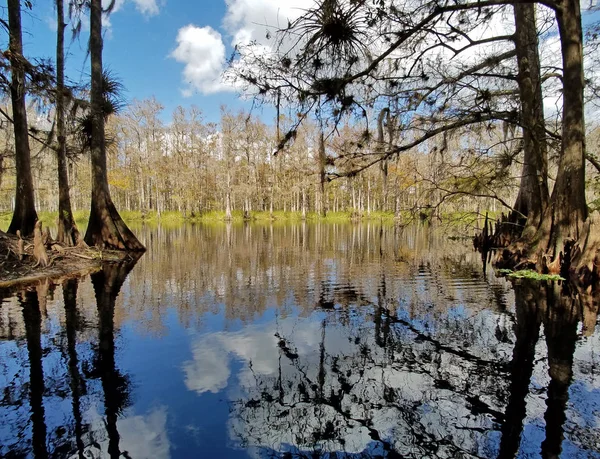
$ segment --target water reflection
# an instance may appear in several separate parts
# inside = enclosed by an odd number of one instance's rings
[[[22,310],[22,323],[27,352],[26,358],[21,352],[19,338],[4,343],[10,346],[1,346],[3,361],[2,370],[3,396],[0,406],[2,420],[0,457],[28,457],[32,453],[35,458],[56,457],[149,457],[170,458],[168,439],[166,435],[166,409],[162,407],[151,412],[146,416],[132,416],[125,410],[130,406],[132,385],[128,375],[117,368],[114,323],[113,317],[116,299],[127,276],[135,264],[135,260],[120,264],[106,264],[100,272],[91,275],[91,282],[96,301],[96,322],[93,327],[81,314],[82,304],[77,302],[79,279],[66,279],[62,286],[64,315],[55,309],[49,314],[45,307],[56,286],[46,281],[18,293],[16,299]],[[13,336],[16,328],[14,321],[8,320],[8,330],[2,327],[3,336],[7,330]],[[89,333],[96,328],[98,339],[94,341]],[[28,410],[31,414],[27,424],[22,414]],[[22,373],[29,374],[28,385]],[[51,332],[58,326],[62,328],[55,333]]]
[[[513,288],[490,272],[482,273],[479,256],[460,242],[448,242],[444,234],[417,227],[401,231],[392,227],[350,225],[188,227],[141,231],[149,252],[138,262],[108,266],[88,279],[63,281],[61,288],[48,282],[6,298],[0,306],[0,457],[140,458],[199,457],[400,457],[429,458],[600,457],[600,381],[597,375],[597,292],[571,291],[557,284],[520,283]]]
[[[42,318],[40,304],[37,291],[24,291],[19,296],[19,301],[23,310],[23,319],[25,327],[29,366],[29,400],[31,413],[32,433],[32,448],[35,456],[39,458],[46,458],[48,455],[46,448],[46,435],[45,412],[43,404],[44,378],[42,363],[41,330],[41,324]]]
[[[81,326],[80,317],[77,310],[77,294],[79,279],[72,279],[65,281],[63,287],[63,293],[65,313],[65,328],[67,341],[68,357],[68,369],[72,399],[72,414],[74,422],[74,431],[75,443],[78,459],[84,459],[83,426],[81,408],[81,398],[86,392],[85,380],[81,375],[79,368],[79,362],[76,345],[77,343],[77,332],[81,330]]]
[[[287,457],[327,457],[343,451],[347,457],[463,457],[514,457],[518,455],[534,363],[535,349],[542,322],[548,352],[549,382],[544,417],[546,425],[545,438],[541,445],[541,457],[559,457],[562,450],[578,323],[583,299],[556,286],[518,285],[517,289],[516,338],[512,360],[507,368],[494,362],[486,362],[467,351],[443,344],[430,336],[423,335],[408,322],[391,315],[386,307],[377,306],[375,325],[358,311],[329,314],[320,323],[285,320],[270,328],[245,333],[246,342],[272,341],[270,364],[261,363],[257,368],[249,357],[240,378],[241,394],[235,402],[229,426],[231,434],[240,447],[255,449],[261,458],[279,453]],[[589,455],[598,455],[598,431],[589,438],[574,438]],[[219,336],[223,349],[230,349],[230,344],[241,338],[235,334],[229,337]],[[597,416],[591,428],[598,428]],[[498,448],[498,429],[501,433]],[[474,341],[469,346],[481,344]]]

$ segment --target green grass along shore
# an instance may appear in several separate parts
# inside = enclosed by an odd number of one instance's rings
[[[225,221],[225,211],[210,211],[199,214],[184,216],[182,212],[174,211],[158,213],[154,211],[147,212],[137,211],[120,211],[120,215],[126,223],[134,227],[140,224],[160,224],[164,226],[178,226],[184,223],[217,223]],[[363,221],[384,222],[395,222],[395,215],[391,212],[375,212],[359,214],[349,211],[330,212],[324,217],[314,212],[307,212],[306,221],[317,222],[349,222],[359,220]],[[274,211],[271,215],[270,211],[252,211],[248,220],[255,222],[299,222],[303,220],[301,212],[285,211]],[[442,215],[442,220],[448,223],[455,222],[462,225],[472,225],[476,219],[476,214],[464,212],[456,212],[449,214]],[[54,228],[56,224],[57,212],[39,211],[38,216],[44,225]],[[89,212],[80,210],[73,213],[79,229],[83,232],[87,226],[89,216]],[[11,222],[12,212],[1,212],[0,217],[0,229],[5,232]],[[406,210],[400,214],[400,222],[407,223],[415,220],[415,216]],[[232,223],[241,223],[245,220],[242,210],[232,212]]]

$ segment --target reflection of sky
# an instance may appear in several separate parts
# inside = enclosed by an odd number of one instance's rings
[[[208,291],[192,283],[180,291],[203,297],[202,302],[185,304],[175,279],[163,284],[160,270],[153,286],[169,284],[170,294],[156,290],[139,294],[138,287],[149,280],[134,271],[119,294],[115,316],[116,368],[131,381],[130,404],[119,416],[120,449],[134,459],[146,457],[276,457],[283,451],[306,453],[313,449],[353,452],[355,457],[387,454],[360,420],[369,419],[382,439],[392,441],[395,449],[407,457],[423,457],[422,440],[411,431],[411,425],[443,445],[446,439],[481,457],[497,457],[501,426],[485,414],[473,413],[464,396],[483,393],[482,401],[499,412],[505,412],[510,375],[503,370],[488,376],[486,366],[478,366],[418,336],[419,332],[438,341],[441,345],[485,361],[509,363],[515,342],[512,293],[502,293],[508,308],[486,308],[487,301],[496,302],[488,281],[469,281],[472,271],[441,275],[439,267],[423,269],[417,276],[404,264],[389,266],[357,260],[349,269],[340,258],[321,259],[309,253],[310,269],[292,258],[287,266],[266,264],[267,284],[255,284],[255,271],[239,276],[238,264],[233,263],[237,280],[233,283],[214,260],[205,262]],[[0,405],[0,457],[15,446],[31,447],[28,357],[21,306],[13,299],[0,306],[0,393],[9,384],[23,400],[22,406]],[[600,336],[598,326],[595,335],[577,341],[562,457],[600,457],[591,450],[600,440],[600,379],[598,375]],[[64,330],[64,308],[59,295],[48,303],[48,317],[43,318],[44,405],[49,451],[68,442],[74,450],[72,403]],[[88,279],[80,284],[78,310],[86,329],[77,332],[80,373],[86,384],[81,401],[88,457],[106,457],[108,444],[102,382],[94,372],[98,336],[95,298]],[[541,327],[518,458],[538,457],[545,434],[546,391],[549,381],[546,343]],[[341,403],[354,422],[312,396],[303,402],[297,392],[297,381],[318,381],[322,324],[325,319],[325,385],[329,393],[340,389],[332,367],[345,374],[352,388]],[[385,269],[387,305],[403,323],[393,325],[387,348],[375,343],[374,313],[381,282],[380,269]],[[337,437],[316,442],[311,434],[323,430],[327,422],[336,423]],[[253,296],[258,291],[268,294],[283,292],[282,297],[268,296],[262,307],[254,307]],[[224,298],[215,297],[211,275],[222,280]],[[336,311],[313,311],[320,298],[335,305]],[[284,384],[282,404],[277,401],[279,377]],[[285,357],[278,335],[284,339],[288,354],[297,358]],[[58,439],[61,426],[69,428],[67,434]],[[451,388],[438,388],[438,382],[450,382]],[[15,431],[23,432],[23,437],[15,440]],[[451,450],[445,450],[446,457],[456,457]]]
[[[393,340],[387,348],[376,345],[372,320],[367,309],[352,309],[328,314],[315,313],[307,318],[289,317],[247,326],[237,331],[208,333],[196,337],[191,344],[191,357],[182,364],[185,387],[196,394],[215,393],[228,398],[232,410],[228,420],[229,436],[233,446],[245,448],[252,457],[269,457],[277,452],[336,451],[375,454],[381,443],[374,442],[369,428],[375,429],[382,439],[390,442],[396,450],[416,458],[422,453],[415,438],[419,431],[428,438],[459,445],[462,450],[484,457],[497,456],[501,436],[498,425],[487,415],[473,410],[466,398],[475,394],[493,410],[504,412],[510,376],[480,374],[470,363],[451,353],[431,354],[432,348],[416,339],[413,332],[403,326],[392,325]],[[505,315],[484,310],[475,313],[459,306],[428,330],[420,320],[412,320],[404,311],[399,311],[402,318],[436,339],[454,343],[455,349],[465,345],[469,353],[482,359],[510,361],[514,336],[507,342],[498,342],[496,327],[508,319]],[[537,360],[531,386],[534,392],[527,397],[527,413],[519,457],[537,457],[544,437],[545,389],[549,381],[544,336],[537,343]],[[594,387],[600,383],[587,381],[576,383],[570,389],[570,411],[564,446],[565,453],[572,454],[584,445],[573,445],[573,426],[581,426],[581,432],[598,428],[600,395]],[[326,390],[332,393],[340,388],[332,367],[334,359],[337,371],[346,374],[352,389],[342,400],[346,416],[315,398],[303,401],[295,387],[300,381],[317,382],[323,322],[326,326],[324,335]],[[335,438],[314,441],[312,432],[324,432],[328,423],[336,426]],[[577,351],[583,356],[591,352],[590,343],[580,342]],[[450,391],[436,386],[438,380],[450,382]],[[392,391],[395,402],[389,404],[384,391]],[[368,360],[360,357],[365,350],[370,354]],[[411,421],[420,425],[415,432]],[[581,374],[576,361],[574,371]],[[284,388],[277,389],[280,380]],[[370,421],[368,426],[360,420]]]
[[[169,459],[171,455],[169,439],[167,433],[167,407],[158,407],[144,415],[137,415],[130,412],[125,413],[117,420],[117,429],[119,433],[119,448],[122,456],[138,459]],[[104,417],[98,413],[95,407],[91,407],[87,412],[83,413],[85,422],[89,424],[90,434],[93,439],[86,448],[84,452],[84,457],[109,457],[108,450],[109,440],[106,433],[106,426]],[[75,454],[70,457],[76,459],[79,454]]]
[[[318,377],[322,328],[321,320],[290,318],[258,326],[253,325],[236,332],[221,332],[200,336],[192,345],[192,358],[182,365],[187,388],[199,394],[227,389],[230,400],[236,407],[251,406],[249,410],[234,411],[229,420],[229,434],[234,443],[253,448],[253,455],[263,451],[294,451],[293,445],[299,448],[310,446],[310,433],[322,431],[327,423],[339,425],[342,421],[338,412],[326,403],[302,402],[292,386],[302,380],[301,373],[309,381],[316,382]],[[405,425],[406,419],[401,410],[401,405],[423,407],[418,413],[426,431],[431,430],[430,435],[437,436],[436,430],[448,429],[448,419],[469,418],[471,414],[463,401],[455,400],[448,394],[436,395],[430,404],[429,399],[435,389],[432,375],[405,368],[400,356],[399,366],[392,364],[393,356],[386,355],[386,350],[372,342],[373,327],[363,321],[363,328],[338,324],[326,326],[324,344],[326,355],[327,391],[338,390],[339,383],[332,379],[332,358],[354,388],[344,402],[350,422],[335,431],[337,437],[316,443],[325,450],[358,453],[368,451],[375,445],[366,424],[360,420],[370,419],[373,427],[384,439],[411,447],[410,428]],[[460,430],[453,429],[453,434],[466,449],[478,450],[477,442],[483,440],[474,431],[492,429],[491,423],[484,416],[463,422]],[[277,389],[272,386],[281,377],[285,394],[283,403],[262,402],[257,405],[253,401],[270,393],[270,397],[277,397]],[[451,357],[442,363],[446,378],[460,378],[464,376]],[[399,407],[385,402],[382,386],[391,391],[400,402]],[[293,358],[286,358],[280,348],[279,337],[284,338],[286,350]],[[237,375],[231,378],[233,361],[242,363]],[[357,397],[368,402],[367,406],[349,401]],[[360,353],[366,350],[373,355],[364,361]],[[406,344],[410,347],[412,338],[405,335]]]
[[[273,323],[259,326],[249,326],[238,332],[222,332],[205,335],[197,339],[192,346],[193,359],[184,363],[185,383],[187,388],[201,394],[205,392],[218,392],[226,387],[230,374],[230,361],[235,358],[246,364],[242,373],[238,375],[238,379],[252,378],[251,374],[272,375],[278,371],[279,351],[277,345],[279,339],[275,336],[276,332],[283,336],[293,333],[295,351],[301,355],[308,353],[317,345],[320,338],[320,323],[297,319],[288,318],[279,322],[278,326]]]

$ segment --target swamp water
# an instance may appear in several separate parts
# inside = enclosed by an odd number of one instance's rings
[[[107,266],[104,271],[59,285],[43,283],[21,292],[4,292],[0,310],[0,457],[139,458],[299,457],[360,458],[367,457],[445,458],[548,457],[600,458],[600,328],[597,324],[598,299],[582,294],[574,298],[556,284],[511,284],[490,272],[483,274],[481,260],[467,242],[450,241],[445,233],[416,226],[402,230],[374,225],[295,225],[271,226],[187,226],[176,229],[138,229],[138,235],[149,251],[135,264]]]

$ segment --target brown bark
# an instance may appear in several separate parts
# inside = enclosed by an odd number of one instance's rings
[[[497,223],[495,233],[481,246],[500,248],[509,247],[499,254],[496,264],[500,266],[511,266],[517,263],[523,254],[527,244],[531,242],[540,224],[549,202],[547,150],[543,104],[537,30],[534,4],[517,4],[513,6],[515,22],[514,42],[519,72],[517,78],[520,100],[520,122],[523,132],[523,162],[519,192],[512,211],[507,216],[503,215]],[[508,128],[504,132],[506,142]]]
[[[64,32],[65,28],[64,15],[64,0],[56,0],[57,18],[56,78],[56,109],[58,149],[57,153],[58,173],[59,203],[59,213],[58,220],[57,241],[68,246],[73,246],[77,244],[79,235],[74,220],[71,205],[69,190],[69,184],[67,167],[66,146],[64,90]]]
[[[326,160],[325,143],[324,134],[321,130],[319,140],[319,154],[318,158],[319,162],[319,175],[320,179],[319,186],[319,210],[322,217],[326,217],[327,210],[326,205],[325,187],[326,175],[325,170]]]
[[[556,181],[548,205],[531,237],[519,242],[503,252],[502,259],[497,263],[511,265],[527,263],[535,264],[539,271],[546,272],[552,268],[564,275],[587,268],[588,277],[598,278],[598,269],[594,262],[599,241],[589,221],[585,195],[585,134],[583,93],[584,83],[581,12],[579,2],[575,0],[558,0],[554,6],[561,42],[561,50],[563,66],[563,94],[562,141]],[[532,124],[528,130],[534,134],[528,141],[533,145],[541,138],[541,127],[535,123],[536,118],[531,118]],[[527,10],[525,5],[516,5],[515,10],[515,18],[520,14],[523,21],[530,20],[532,12]],[[531,84],[524,77],[520,63],[520,90],[527,89],[522,83]],[[544,163],[534,161],[532,165],[544,171]],[[536,217],[527,225],[534,228]],[[541,95],[533,93],[534,102]],[[524,97],[522,103],[526,104],[530,100]],[[527,57],[532,72],[531,58]],[[524,119],[524,131],[528,121]]]
[[[534,4],[518,4],[514,6],[515,26],[515,46],[519,71],[518,81],[521,104],[521,121],[523,132],[524,161],[519,192],[515,205],[515,210],[527,219],[527,225],[523,235],[525,237],[532,235],[538,227],[549,200],[549,193],[547,179],[548,172],[547,157],[547,146],[545,138],[545,127],[538,47],[538,42]]]
[[[385,117],[387,116],[388,130],[389,136],[388,143],[388,147],[392,147],[393,138],[392,133],[390,111],[388,107],[384,107],[381,111],[378,117],[378,123],[377,127],[378,131],[378,148],[382,154],[385,154],[383,123]],[[385,155],[380,163],[383,191],[383,197],[382,210],[387,212],[388,190],[388,159]]]
[[[92,0],[90,11],[90,49],[91,71],[91,139],[92,191],[90,218],[85,238],[85,243],[108,249],[139,251],[144,251],[145,249],[121,218],[111,198],[108,185],[105,137],[104,114],[102,108],[103,104],[102,81],[102,11],[101,0]]]
[[[38,220],[35,224],[34,231],[33,254],[36,261],[35,268],[39,265],[46,268],[49,264],[49,259],[42,236],[42,222]]]
[[[585,134],[583,92],[584,84],[582,38],[582,31],[580,5],[577,0],[565,0],[558,3],[556,10],[556,16],[559,28],[563,65],[563,97],[562,142],[561,153],[556,183],[551,198],[551,211],[547,213],[546,219],[551,221],[549,249],[554,249],[555,254],[562,249],[567,238],[576,240],[580,237],[587,214],[587,207],[585,197]]]
[[[577,266],[571,263],[571,246],[584,235],[584,228],[587,217],[587,206],[585,196],[585,134],[583,92],[584,84],[581,16],[579,2],[575,0],[562,0],[557,3],[555,10],[560,35],[563,66],[563,95],[562,142],[557,177],[548,208],[536,233],[533,244],[529,249],[529,253],[537,263],[537,268],[543,271],[547,265],[558,264],[563,275]],[[580,246],[580,251],[586,251],[585,246]]]
[[[33,182],[31,170],[31,161],[28,134],[28,126],[26,109],[25,76],[22,37],[20,0],[8,0],[9,32],[9,49],[11,68],[11,83],[10,87],[13,115],[15,143],[16,186],[15,195],[15,207],[12,219],[7,232],[15,234],[18,229],[24,237],[32,234],[37,215],[35,208]]]

